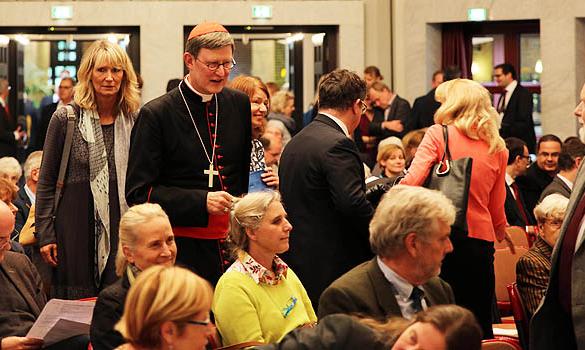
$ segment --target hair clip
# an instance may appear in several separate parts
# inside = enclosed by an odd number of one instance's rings
[[[295,306],[297,302],[297,298],[293,296],[289,299],[289,302],[285,308],[283,308],[282,313],[284,318],[285,318],[290,314],[292,310]]]

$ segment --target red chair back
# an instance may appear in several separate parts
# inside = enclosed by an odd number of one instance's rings
[[[519,340],[522,346],[525,350],[528,350],[529,321],[526,310],[520,295],[517,288],[517,284],[515,282],[507,286],[509,296],[513,315],[518,333]]]
[[[488,339],[482,341],[482,345],[481,349],[484,350],[523,350],[521,346],[514,341],[509,339]]]

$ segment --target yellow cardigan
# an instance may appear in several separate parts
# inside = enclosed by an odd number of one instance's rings
[[[292,269],[288,268],[287,275],[278,285],[258,284],[249,276],[239,271],[226,271],[219,280],[215,290],[212,308],[217,328],[222,338],[223,345],[227,346],[250,341],[258,341],[266,343],[275,343],[281,340],[287,333],[304,324],[317,322],[317,318],[307,294],[302,284]],[[296,303],[291,307],[293,297],[296,298]],[[282,315],[288,313],[286,317]]]

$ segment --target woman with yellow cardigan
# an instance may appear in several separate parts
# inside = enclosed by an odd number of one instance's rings
[[[249,342],[266,343],[278,342],[288,333],[296,328],[316,324],[317,318],[305,289],[296,275],[277,255],[286,252],[289,247],[289,237],[292,227],[288,220],[278,192],[264,191],[249,194],[237,201],[232,210],[229,238],[234,245],[237,259],[219,280],[215,292],[212,308],[216,324],[224,346]]]

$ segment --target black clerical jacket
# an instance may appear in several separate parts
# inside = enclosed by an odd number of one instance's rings
[[[168,215],[173,226],[194,227],[205,227],[208,223],[206,200],[208,191],[226,191],[235,196],[247,193],[251,150],[251,110],[248,96],[238,91],[225,88],[218,94],[219,116],[215,124],[215,98],[206,103],[184,83],[168,93],[148,103],[141,109],[132,133],[126,184],[126,196],[129,205],[147,202],[159,203]],[[213,187],[208,187],[208,175],[203,172],[209,168],[209,161],[203,147],[207,150],[207,154],[211,157],[216,127],[217,131],[216,151],[213,168],[219,170],[219,176],[214,176]],[[188,104],[201,139],[198,135],[185,105],[179,89],[181,89]]]

